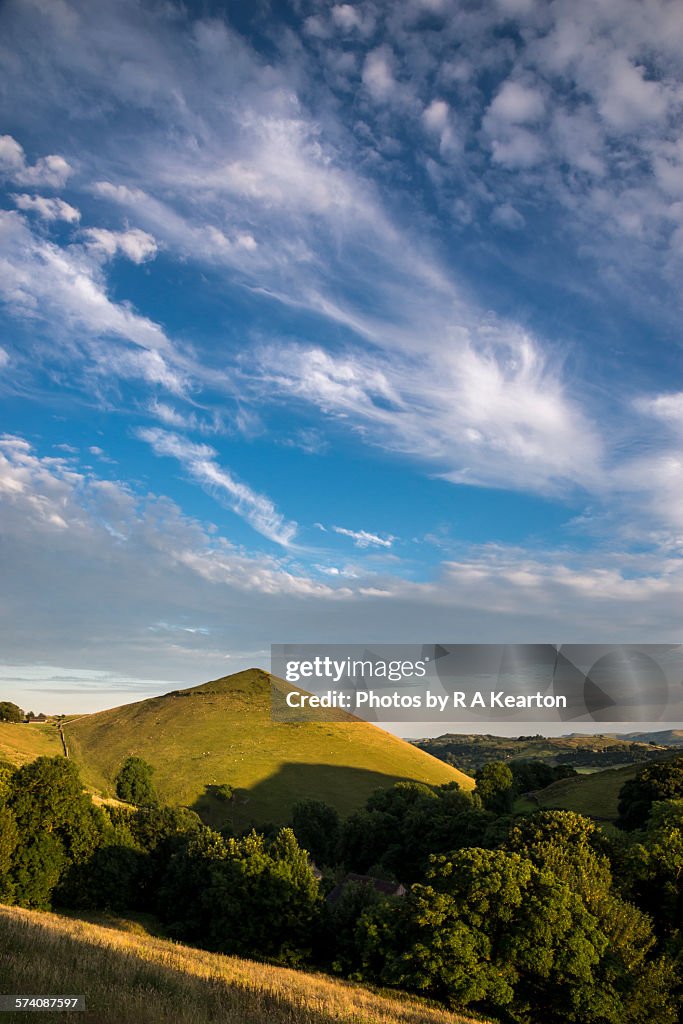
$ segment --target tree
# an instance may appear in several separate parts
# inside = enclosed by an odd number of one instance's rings
[[[0,803],[0,902],[11,903],[13,898],[14,888],[10,875],[10,871],[12,864],[12,858],[19,841],[19,834],[14,815],[10,808]]]
[[[185,833],[181,842],[169,858],[160,879],[157,895],[156,910],[166,923],[169,936],[187,941],[207,944],[214,908],[206,896],[212,881],[212,873],[215,863],[225,859],[228,851],[224,837],[203,824],[197,831]]]
[[[635,778],[626,782],[620,791],[618,808],[619,814],[617,825],[627,831],[643,828],[646,824],[652,806],[655,801],[675,800],[683,797],[683,757],[678,757],[667,761],[650,763],[642,767]]]
[[[673,800],[654,803],[642,840],[631,848],[628,856],[627,871],[630,893],[637,903],[653,917],[660,937],[671,942],[677,952],[683,953],[683,800]]]
[[[136,756],[130,756],[124,762],[116,777],[116,792],[119,799],[140,807],[153,805],[158,803],[158,799],[152,783],[152,775],[155,769],[143,759]]]
[[[317,881],[310,867],[306,851],[300,848],[292,829],[281,829],[273,841],[268,844],[263,836],[253,832],[240,839],[229,839],[225,844],[225,856],[211,862],[208,885],[199,898],[207,916],[207,929],[205,937],[211,948],[240,955],[264,957],[279,963],[297,964],[310,955],[321,902]]]
[[[62,876],[72,865],[84,863],[101,843],[106,823],[103,812],[94,806],[89,796],[85,794],[75,764],[61,757],[42,757],[17,769],[10,778],[6,802],[15,819],[19,840],[13,852],[9,878],[14,890],[13,898],[18,904],[45,909],[50,906],[52,895]]]
[[[574,812],[558,810],[548,810],[537,812],[516,822],[510,830],[505,844],[508,849],[530,859],[537,867],[551,871],[557,879],[566,883],[583,898],[591,911],[595,913],[601,899],[611,890],[612,880],[609,859],[598,851],[600,837],[592,820]]]
[[[362,916],[364,970],[373,981],[402,986],[457,1006],[466,1005],[485,1013],[503,1014],[507,1020],[526,1024],[542,1006],[544,1024],[634,1024],[647,1020],[663,1024],[676,1020],[670,996],[673,979],[670,964],[646,959],[653,942],[645,917],[618,899],[612,909],[616,924],[610,936],[580,897],[554,875],[516,853],[470,849],[433,859],[426,884],[415,884],[403,901],[386,902]],[[621,930],[627,937],[611,943]]]
[[[333,904],[326,903],[324,907],[321,933],[316,944],[316,952],[318,961],[330,967],[335,972],[361,980],[360,970],[362,963],[362,943],[359,939],[359,922],[367,910],[378,905],[384,899],[373,885],[357,881],[348,881],[343,886],[337,900]]]
[[[483,766],[475,775],[476,785],[476,790],[485,808],[496,813],[503,814],[508,813],[512,808],[514,793],[514,777],[509,767],[500,761],[493,761]]]
[[[403,782],[372,794],[363,810],[351,816],[344,825],[342,839],[342,859],[347,867],[364,873],[370,870],[395,877],[406,883],[423,878],[430,854],[443,852],[463,846],[487,843],[487,833],[493,817],[482,809],[479,796],[463,792],[455,783],[435,788],[412,782]]]
[[[334,865],[339,859],[340,819],[337,810],[322,801],[307,799],[294,804],[292,814],[293,829],[299,843],[307,850],[319,865]]]
[[[12,702],[4,701],[0,701],[0,722],[7,722],[16,723],[23,722],[25,718],[25,713],[21,708]]]

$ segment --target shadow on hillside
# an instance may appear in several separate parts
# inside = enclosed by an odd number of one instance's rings
[[[303,799],[321,800],[335,807],[343,817],[362,807],[371,793],[378,789],[387,788],[400,781],[413,781],[404,776],[394,775],[348,766],[335,766],[323,764],[303,764],[294,762],[284,764],[274,773],[250,789],[236,789],[231,800],[227,801],[217,793],[222,787],[208,784],[204,792],[191,807],[205,823],[215,828],[231,827],[235,831],[266,824],[284,824],[291,820],[291,810],[294,804]]]

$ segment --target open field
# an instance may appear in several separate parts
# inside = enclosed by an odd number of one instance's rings
[[[270,676],[260,670],[250,670],[200,686],[66,721],[64,730],[70,753],[80,769],[85,785],[105,796],[114,794],[114,778],[124,759],[134,753],[155,766],[154,782],[162,801],[192,807],[210,824],[241,827],[267,822],[286,822],[294,802],[309,797],[324,800],[346,815],[363,805],[372,790],[406,779],[437,785],[453,781],[470,790],[474,784],[469,776],[371,724],[342,715],[337,721],[278,722],[272,720]],[[216,788],[227,783],[237,794],[230,802],[220,798]]]
[[[0,905],[0,976],[4,993],[85,995],[86,1012],[40,1014],[40,1021],[62,1021],[72,1017],[79,1024],[249,1024],[462,1024],[473,1019],[433,1008],[407,997],[395,999],[334,979],[192,949],[145,933],[141,926],[113,922],[108,927],[45,913]],[[26,1012],[2,1014],[7,1024],[20,1024],[26,1019]]]
[[[626,781],[635,777],[642,765],[630,765],[621,768],[605,770],[558,781],[533,795],[535,799],[521,798],[516,805],[518,811],[530,811],[540,807],[546,809],[566,809],[603,821],[614,822],[618,813],[617,808],[619,791]]]
[[[57,726],[53,724],[33,723],[4,723],[0,724],[0,760],[6,760],[14,764],[19,765],[29,762],[42,755],[55,756],[62,754],[62,746]]]

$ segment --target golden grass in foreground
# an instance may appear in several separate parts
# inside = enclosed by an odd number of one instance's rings
[[[83,1013],[40,1013],[40,1021],[72,1019],[78,1024],[251,1024],[461,1024],[470,1019],[424,1006],[417,1001],[388,998],[322,975],[314,975],[193,949],[154,937],[19,908],[0,906],[0,983],[4,994],[85,995],[87,1010]],[[26,1013],[2,1013],[3,1024],[25,1024]]]

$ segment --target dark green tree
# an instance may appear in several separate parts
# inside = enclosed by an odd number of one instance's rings
[[[212,947],[226,952],[263,957],[278,963],[297,964],[310,956],[314,932],[317,927],[321,901],[318,883],[309,865],[307,853],[300,848],[292,829],[282,829],[272,842],[267,843],[264,837],[254,832],[240,839],[229,839],[225,844],[226,856],[211,865],[210,882],[202,897],[203,906],[209,910],[207,937]]]
[[[351,816],[344,825],[342,837],[342,860],[348,868],[363,873],[371,872],[392,876],[406,883],[422,878],[427,867],[430,854],[442,852],[463,846],[487,843],[486,834],[492,823],[492,815],[482,810],[480,798],[460,790],[457,784],[449,784],[435,789],[419,783],[404,782],[372,794],[363,810]]]
[[[75,764],[61,757],[42,757],[16,770],[10,779],[7,796],[7,807],[12,811],[20,837],[13,854],[9,876],[14,889],[14,901],[22,905],[44,908],[49,907],[53,892],[63,874],[74,864],[85,863],[101,843],[106,826],[104,813],[93,805],[89,796],[85,794]]]
[[[19,841],[19,834],[14,815],[10,808],[0,801],[0,902],[12,903],[14,893],[14,886],[10,876],[13,855]]]
[[[654,802],[642,839],[629,850],[627,868],[629,892],[639,905],[653,917],[660,937],[683,958],[683,800]]]
[[[613,912],[622,912],[613,932],[625,930],[628,936],[615,951],[609,937],[580,896],[549,872],[516,853],[471,849],[433,859],[426,885],[414,885],[404,900],[385,903],[363,915],[360,926],[365,930],[364,969],[372,980],[408,988],[440,999],[453,1006],[468,1006],[522,1024],[534,1019],[542,1006],[544,1024],[633,1024],[647,1020],[673,1024],[675,1013],[670,995],[673,977],[667,962],[647,960],[648,942],[638,930],[648,929],[645,918],[626,914],[628,905],[619,900]]]
[[[156,897],[156,910],[166,924],[170,936],[187,941],[206,944],[212,925],[214,908],[206,896],[211,885],[214,865],[227,857],[228,850],[224,838],[218,833],[206,826],[201,826],[198,830],[186,832],[160,875],[160,881]]]
[[[510,813],[514,796],[514,779],[511,769],[501,761],[488,762],[475,773],[476,791],[486,809],[499,814]]]
[[[143,759],[136,756],[130,756],[124,762],[116,777],[116,793],[118,798],[139,807],[149,806],[159,803],[152,781],[154,768]]]
[[[641,768],[636,777],[626,782],[620,791],[618,808],[619,814],[617,825],[627,831],[644,828],[654,801],[674,800],[683,798],[683,757],[677,757],[671,760],[650,763]]]
[[[359,921],[368,910],[382,902],[383,898],[371,884],[349,880],[343,887],[338,899],[333,904],[325,903],[319,939],[316,945],[317,960],[337,973],[361,980],[360,970],[363,960],[362,930],[359,936]]]
[[[25,713],[20,707],[13,703],[8,701],[0,701],[0,722],[5,722],[16,723],[25,721]]]
[[[332,866],[339,861],[339,846],[341,829],[339,815],[336,809],[322,801],[308,799],[295,803],[292,813],[292,823],[295,834],[300,845],[307,850],[318,865]]]

